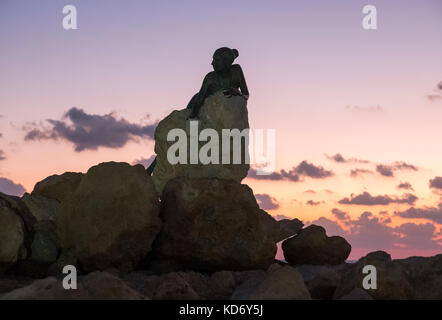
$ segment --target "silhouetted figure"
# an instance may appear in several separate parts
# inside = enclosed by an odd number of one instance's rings
[[[232,65],[233,61],[239,56],[238,50],[225,47],[221,47],[215,51],[211,65],[213,66],[214,71],[208,73],[205,77],[201,88],[199,92],[193,96],[187,107],[191,109],[191,113],[189,118],[197,118],[199,110],[207,97],[224,88],[224,94],[229,96],[236,95],[242,95],[247,101],[249,94],[244,75],[240,65],[236,64]]]
[[[193,96],[187,106],[191,111],[189,118],[193,119],[198,117],[198,113],[206,98],[218,91],[224,89],[223,93],[229,97],[234,96],[242,96],[246,101],[249,97],[249,93],[243,72],[239,64],[233,64],[234,60],[240,55],[237,49],[231,49],[227,47],[223,47],[216,50],[213,55],[212,64],[214,71],[208,73],[204,78],[203,83],[199,92]],[[156,157],[147,169],[147,173],[151,175],[154,169],[156,162]]]

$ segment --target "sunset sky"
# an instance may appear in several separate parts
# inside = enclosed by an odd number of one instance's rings
[[[211,71],[211,57],[216,48],[226,46],[240,50],[236,62],[242,65],[250,92],[248,104],[249,120],[252,129],[276,129],[276,170],[273,176],[254,176],[252,170],[243,182],[252,188],[262,208],[274,216],[294,218],[325,226],[329,235],[342,235],[354,246],[349,259],[355,259],[368,252],[381,249],[390,252],[394,258],[442,253],[442,0],[396,0],[234,1],[42,0],[0,0],[0,192],[20,195],[24,192],[31,192],[35,183],[50,175],[71,171],[86,172],[89,167],[104,161],[149,162],[154,153],[152,135],[157,122],[174,110],[184,108],[200,87],[205,74]],[[377,7],[378,30],[363,30],[361,23],[363,16],[362,9],[367,3]],[[77,7],[78,30],[64,30],[62,9],[67,3]]]

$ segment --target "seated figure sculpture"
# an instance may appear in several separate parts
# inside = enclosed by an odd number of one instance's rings
[[[234,96],[242,96],[246,101],[249,97],[249,93],[243,72],[239,64],[233,64],[234,60],[240,55],[237,49],[231,49],[227,47],[221,47],[214,52],[213,59],[211,64],[214,70],[206,75],[203,81],[200,91],[193,96],[187,106],[191,111],[188,119],[197,119],[199,110],[204,103],[205,99],[221,89],[225,95],[229,97]],[[147,173],[151,175],[154,169],[157,160],[155,159],[147,169]]]

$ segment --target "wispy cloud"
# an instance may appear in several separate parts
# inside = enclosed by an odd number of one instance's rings
[[[418,208],[412,207],[404,211],[396,211],[394,214],[403,218],[418,219],[425,219],[436,222],[436,223],[441,224],[442,224],[442,202],[440,203],[439,203],[438,207],[430,207]]]
[[[249,170],[248,177],[249,178],[260,180],[271,180],[276,181],[283,180],[287,180],[295,182],[302,181],[302,178],[309,177],[315,179],[322,179],[330,177],[335,174],[330,170],[326,170],[321,166],[317,166],[313,164],[303,160],[300,164],[287,171],[283,169],[278,172],[274,172],[269,175],[258,175],[256,169],[252,168]]]
[[[364,205],[368,206],[377,205],[388,205],[392,203],[407,204],[411,205],[415,203],[418,198],[414,195],[409,193],[405,194],[400,198],[394,196],[384,195],[372,196],[369,192],[364,192],[361,194],[356,196],[352,194],[350,198],[346,197],[337,202],[341,204],[354,205]]]
[[[332,156],[325,154],[326,158],[333,161],[337,163],[370,163],[370,161],[361,159],[353,158],[344,158],[340,153],[336,153],[336,154]]]
[[[376,167],[376,171],[383,176],[388,177],[394,177],[394,173],[395,171],[404,170],[418,171],[419,170],[417,166],[412,165],[402,161],[397,161],[395,162],[394,162],[390,165],[378,164]]]

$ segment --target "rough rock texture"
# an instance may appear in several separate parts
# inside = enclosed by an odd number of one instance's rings
[[[46,220],[53,221],[55,217],[59,214],[60,204],[57,200],[37,195],[32,195],[26,192],[21,199],[26,206],[29,210],[31,214],[35,217],[36,221],[41,221]]]
[[[300,273],[294,268],[290,266],[281,266],[277,264],[273,264],[269,269],[265,275],[258,273],[256,277],[252,277],[236,288],[236,289],[231,299],[248,300],[307,300],[311,299],[309,292],[306,287]]]
[[[154,245],[154,251],[158,256],[175,260],[187,267],[199,270],[210,270],[215,271],[224,270],[267,269],[272,262],[276,253],[276,244],[273,235],[268,233],[268,227],[265,223],[268,219],[259,208],[250,188],[232,180],[213,179],[194,179],[180,177],[168,182],[163,193],[161,214],[163,221],[163,227]]]
[[[200,299],[199,295],[195,291],[188,282],[184,275],[181,273],[177,273],[169,273],[160,277],[161,276],[151,276],[146,279],[144,284],[144,288],[142,289],[142,293],[148,297],[155,300],[193,300]]]
[[[76,290],[65,290],[62,286],[62,281],[54,277],[51,277],[35,281],[30,285],[22,288],[16,289],[4,295],[0,296],[0,300],[74,300],[78,299],[99,300],[135,300],[146,299],[142,295],[131,288],[118,278],[106,272],[93,272],[79,280]]]
[[[169,147],[176,143],[174,141],[167,141],[168,132],[173,129],[183,129],[187,134],[188,139],[190,138],[190,120],[187,119],[190,113],[190,109],[183,109],[174,111],[160,122],[157,127],[155,133],[155,151],[157,155],[157,162],[153,174],[153,182],[158,193],[160,196],[166,183],[173,178],[179,176],[183,176],[195,178],[215,177],[225,179],[232,179],[240,183],[247,175],[249,166],[243,157],[248,147],[242,143],[241,152],[241,164],[233,164],[233,160],[228,164],[222,164],[222,160],[217,164],[190,164],[190,152],[187,152],[187,164],[177,164],[171,165],[167,159],[167,154]],[[245,100],[241,97],[235,96],[228,98],[220,91],[207,98],[199,113],[198,128],[199,132],[204,129],[209,128],[217,130],[219,139],[219,158],[222,154],[222,148],[221,129],[237,129],[240,131],[249,127],[248,118],[248,113]],[[230,158],[233,153],[233,143],[230,143]],[[199,142],[199,150],[208,142]],[[190,148],[190,142],[188,140],[187,147]]]
[[[55,199],[62,202],[72,194],[76,189],[81,180],[82,173],[71,172],[67,172],[60,175],[54,175],[50,176],[39,182],[34,186],[34,189],[31,194],[35,196],[43,196],[47,198]]]
[[[399,266],[403,270],[407,277],[409,282],[413,288],[413,299],[427,299],[442,300],[442,254],[431,257],[412,257],[405,259],[393,260],[393,263]]]
[[[151,179],[147,174],[143,166],[139,165],[132,166],[126,163],[106,162],[90,168],[84,176],[72,196],[62,201],[61,205],[60,214],[56,219],[57,230],[63,251],[73,248],[83,271],[103,270],[111,266],[115,266],[131,270],[151,249],[152,242],[160,230],[161,222],[159,218],[159,202]]]
[[[302,230],[298,235],[297,235],[284,241],[282,244],[283,253],[286,261],[293,265],[309,264],[318,265],[335,265],[344,263],[346,259],[349,255],[351,250],[351,246],[344,238],[337,236],[327,237],[325,229],[320,226],[312,225]]]
[[[59,249],[59,241],[56,232],[55,228],[55,224],[51,221],[47,220],[38,221],[34,226],[35,233],[33,241],[31,245],[31,255],[30,260],[34,261],[38,263],[49,264],[54,262],[57,260]]]
[[[24,244],[24,227],[22,219],[11,209],[5,206],[0,205],[0,273],[4,272],[16,263],[19,258],[22,258],[26,250]]]
[[[277,242],[284,240],[297,234],[302,230],[303,224],[301,221],[295,218],[291,220],[287,219],[279,220],[277,222],[279,226],[279,236],[277,240]]]
[[[377,279],[377,289],[367,289],[366,292],[376,300],[388,300],[392,299],[396,300],[411,299],[413,296],[413,290],[405,270],[398,264],[394,263],[391,259],[390,255],[382,251],[379,251],[370,253],[361,259],[356,263],[347,265],[343,271],[341,281],[334,294],[334,299],[338,299],[348,295],[356,288],[362,289],[363,278],[368,275],[362,272],[363,267],[367,265],[372,265],[376,267]]]

